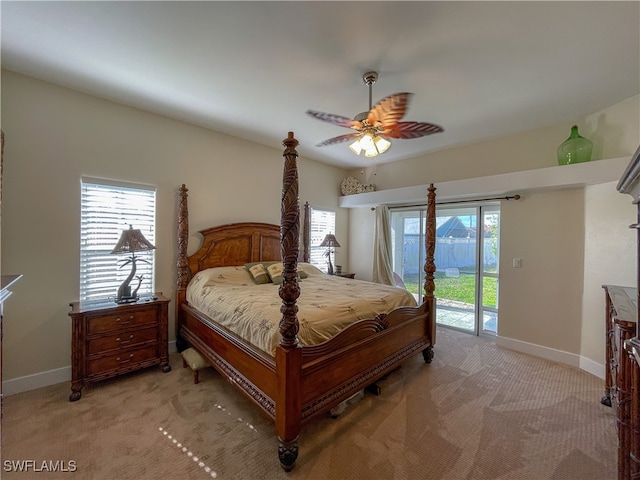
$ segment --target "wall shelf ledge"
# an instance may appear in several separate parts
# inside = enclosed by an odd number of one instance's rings
[[[442,182],[434,182],[437,188],[438,202],[448,202],[460,200],[470,200],[476,198],[492,197],[526,193],[528,191],[540,191],[582,187],[602,183],[618,181],[631,160],[630,156],[569,165],[546,167],[537,169]],[[339,207],[346,208],[372,207],[382,204],[392,205],[425,203],[428,185],[426,184],[344,196],[339,197]]]

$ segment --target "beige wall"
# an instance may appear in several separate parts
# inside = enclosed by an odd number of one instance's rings
[[[517,201],[503,202],[501,212],[499,307],[499,336],[569,352],[576,353],[580,351],[581,300],[583,279],[584,225],[583,189],[569,189],[551,192],[527,194]],[[513,268],[512,258],[522,258],[522,268]]]
[[[616,181],[588,187],[585,192],[585,226],[584,287],[582,305],[581,356],[598,363],[603,363],[605,352],[605,346],[602,340],[604,328],[605,297],[601,285],[606,284],[632,286],[636,285],[637,256],[636,251],[637,232],[628,226],[636,222],[637,214],[636,206],[632,204],[632,196],[619,194],[616,189]]]
[[[543,354],[581,366],[597,374],[604,371],[604,329],[602,283],[615,282],[631,285],[635,283],[635,245],[625,228],[634,220],[635,210],[630,198],[617,193],[613,183],[584,188],[528,193],[519,201],[502,202],[499,306],[500,310],[498,333],[503,344]],[[395,188],[454,180],[547,167],[556,165],[556,147],[568,137],[570,124],[554,126],[472,145],[468,145],[389,165],[378,165],[375,181],[379,189]],[[632,155],[640,143],[640,96],[636,96],[576,121],[582,134],[594,140],[594,160]],[[370,260],[373,254],[374,216],[369,207],[352,209],[350,217],[350,270],[358,272],[359,278],[372,279]],[[513,257],[522,258],[522,269],[512,268]],[[348,173],[368,183],[372,178],[363,178],[357,169]],[[537,348],[526,349],[530,343]]]
[[[604,375],[605,346],[603,341],[605,301],[601,285],[612,284],[634,286],[637,282],[637,235],[627,226],[637,221],[637,207],[631,203],[632,197],[618,193],[616,189],[617,182],[600,184],[585,188],[584,277],[584,289],[582,299],[582,323],[580,352],[583,368],[590,370],[590,361],[602,366],[602,375]],[[640,96],[636,96],[585,117],[583,133],[594,142],[594,157],[599,158],[613,158],[632,155],[640,145]]]
[[[373,169],[367,169],[364,174],[354,169],[349,173],[364,183],[375,183],[379,190],[426,184],[468,178],[472,178],[557,165],[555,148],[569,136],[570,128],[564,125],[537,130],[490,141],[461,146],[391,164],[377,165],[375,178],[371,176]],[[414,141],[429,142],[428,137]]]
[[[79,93],[7,71],[2,71],[2,126],[5,136],[2,218],[2,274],[21,273],[25,276],[14,288],[14,294],[5,306],[3,365],[4,381],[62,368],[67,375],[70,362],[70,335],[69,302],[78,299],[80,196],[80,179],[83,175],[157,185],[157,259],[156,288],[172,298],[175,288],[177,189],[184,182],[189,189],[190,236],[189,249],[192,253],[198,246],[198,230],[218,224],[252,220],[279,224],[283,161],[281,149],[274,149]],[[337,230],[342,238],[348,238],[348,210],[338,208],[338,186],[346,171],[299,157],[300,201],[337,210]],[[340,249],[337,261],[347,265],[346,249]],[[170,337],[174,338],[173,303],[170,308]]]

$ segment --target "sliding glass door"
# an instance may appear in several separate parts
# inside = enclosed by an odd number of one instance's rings
[[[499,213],[499,205],[487,205],[473,206],[456,205],[452,206],[438,206],[436,217],[436,238],[435,261],[437,269],[435,277],[437,304],[437,323],[472,333],[497,333],[498,303]],[[425,209],[395,209],[391,211],[393,266],[394,271],[403,281],[406,287],[419,301],[424,291],[424,260],[425,256],[424,235],[426,224]]]

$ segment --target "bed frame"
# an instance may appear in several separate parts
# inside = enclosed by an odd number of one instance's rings
[[[435,190],[433,183],[428,190],[425,278],[423,303],[417,307],[401,307],[387,314],[356,322],[328,341],[315,346],[300,346],[297,336],[299,328],[296,301],[300,294],[297,272],[300,214],[298,201],[297,142],[291,131],[285,141],[281,213],[281,226],[262,223],[236,223],[202,230],[202,244],[195,254],[187,256],[188,226],[187,189],[184,184],[180,189],[178,232],[178,286],[176,296],[177,349],[193,346],[246,397],[274,421],[279,442],[278,454],[282,468],[288,472],[294,467],[298,454],[298,436],[303,426],[385,375],[411,355],[421,350],[426,364],[431,362],[435,340],[434,263],[435,233]],[[282,317],[279,328],[282,337],[274,357],[253,346],[190,306],[186,300],[186,284],[196,272],[210,267],[239,265],[257,261],[281,260],[283,264],[283,282],[279,287]],[[303,236],[308,245],[308,230]],[[304,256],[308,258],[308,248]]]

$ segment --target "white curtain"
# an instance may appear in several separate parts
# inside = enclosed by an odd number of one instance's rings
[[[391,237],[391,232],[389,210],[386,205],[380,205],[376,207],[376,223],[374,235],[373,281],[381,284],[394,285],[392,266]]]

